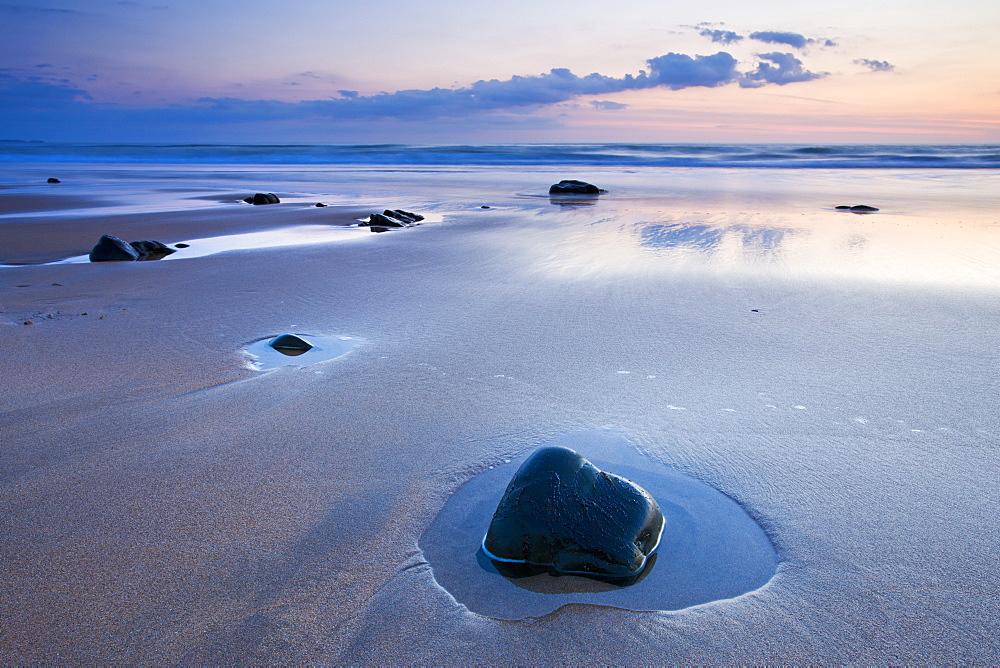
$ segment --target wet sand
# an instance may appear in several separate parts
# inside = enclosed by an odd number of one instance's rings
[[[959,173],[938,181],[870,174],[817,176],[677,170],[677,174],[575,173],[472,174],[398,173],[328,185],[330,193],[362,193],[356,205],[310,208],[324,196],[319,175],[273,185],[283,203],[253,208],[228,199],[250,187],[174,176],[169,186],[202,201],[158,212],[115,181],[88,184],[103,212],[53,199],[52,207],[11,203],[26,186],[0,191],[0,263],[32,265],[0,268],[1,377],[0,558],[0,654],[10,663],[106,663],[569,664],[996,662],[998,505],[997,351],[1000,347],[1000,233],[989,203],[996,176],[964,191]],[[564,434],[602,427],[617,429],[656,464],[699,480],[736,501],[766,532],[780,559],[776,576],[760,590],[673,612],[635,612],[612,606],[573,604],[541,617],[509,622],[473,613],[438,584],[419,542],[452,495],[478,474]],[[42,264],[85,253],[101,233],[168,242],[305,224],[348,225],[357,215],[396,208],[442,214],[443,221],[344,243],[309,244],[143,263]],[[245,346],[285,332],[362,338],[365,342],[336,360],[263,372],[247,368]],[[562,207],[543,196],[546,184],[580,176],[612,191],[592,206]],[[880,214],[853,217],[833,205],[880,204]]]

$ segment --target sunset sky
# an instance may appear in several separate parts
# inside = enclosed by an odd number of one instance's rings
[[[0,49],[0,139],[62,141],[226,142],[460,142],[465,143],[619,141],[670,142],[1000,142],[1000,4],[993,0],[843,0],[831,4],[713,0],[683,4],[652,0],[475,3],[462,0],[344,2],[317,0],[59,0],[20,2],[0,5],[5,30]]]

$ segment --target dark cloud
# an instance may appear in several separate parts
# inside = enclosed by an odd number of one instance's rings
[[[813,80],[826,76],[826,74],[813,72],[804,69],[802,62],[790,53],[773,52],[766,54],[758,54],[757,57],[763,61],[758,63],[756,70],[743,74],[739,81],[739,85],[744,88],[755,88],[770,84],[782,85]]]
[[[359,97],[359,92],[355,90],[338,90],[337,92],[344,98],[355,99]]]
[[[699,31],[701,36],[710,38],[712,42],[724,44],[730,44],[745,39],[742,35],[737,34],[736,32],[718,29],[712,29],[706,28]]]
[[[750,38],[762,42],[787,45],[798,49],[802,49],[809,45],[818,44],[828,47],[836,46],[836,43],[828,39],[813,39],[797,33],[777,31],[759,31],[749,34]]]
[[[596,110],[617,110],[627,108],[628,104],[619,103],[607,100],[591,100],[590,103]]]
[[[895,66],[886,61],[873,60],[869,59],[858,59],[853,61],[856,64],[862,65],[869,68],[872,72],[879,72],[894,71]]]
[[[654,85],[666,86],[674,90],[690,87],[716,87],[735,81],[739,76],[736,70],[737,60],[727,52],[720,52],[710,56],[698,56],[692,57],[681,54],[670,53],[647,61],[651,69],[650,79],[655,81]]]

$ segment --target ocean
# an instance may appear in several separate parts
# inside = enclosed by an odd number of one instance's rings
[[[0,142],[0,163],[86,163],[292,165],[503,166],[605,166],[609,167],[804,168],[837,169],[881,168],[1000,169],[1000,145],[955,145],[817,144],[533,144],[463,145],[257,145],[57,144],[26,142]]]

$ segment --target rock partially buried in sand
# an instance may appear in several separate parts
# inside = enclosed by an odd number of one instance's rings
[[[51,177],[47,179],[47,183],[52,184],[56,184],[61,183],[60,179],[53,177]]]
[[[834,207],[839,210],[844,210],[857,213],[870,213],[879,211],[878,208],[866,205],[839,205]]]
[[[257,193],[252,196],[247,197],[242,201],[255,205],[260,205],[280,203],[280,201],[278,197],[272,193]]]
[[[370,215],[368,220],[360,223],[359,226],[366,226],[370,228],[372,232],[385,232],[392,228],[397,228],[410,227],[424,220],[424,216],[400,209],[392,210],[387,209],[382,214],[374,213]]]
[[[115,261],[138,261],[140,256],[139,252],[128,243],[117,237],[109,235],[102,235],[97,243],[90,252],[89,259],[92,262]]]
[[[139,254],[138,261],[154,260],[158,260],[176,252],[176,250],[169,247],[161,242],[153,240],[141,240],[128,243]]]
[[[313,348],[313,345],[298,336],[290,334],[285,334],[277,337],[268,343],[270,347],[286,355],[294,356],[302,354]]]
[[[627,479],[602,471],[571,449],[556,446],[541,448],[524,462],[509,484],[497,508],[482,544],[483,550],[490,559],[506,570],[521,568],[525,576],[542,569],[605,580],[621,580],[631,578],[642,572],[648,557],[659,544],[664,524],[663,516],[656,501],[641,488]]]
[[[592,184],[576,180],[563,180],[549,187],[549,195],[597,195],[608,192]]]

